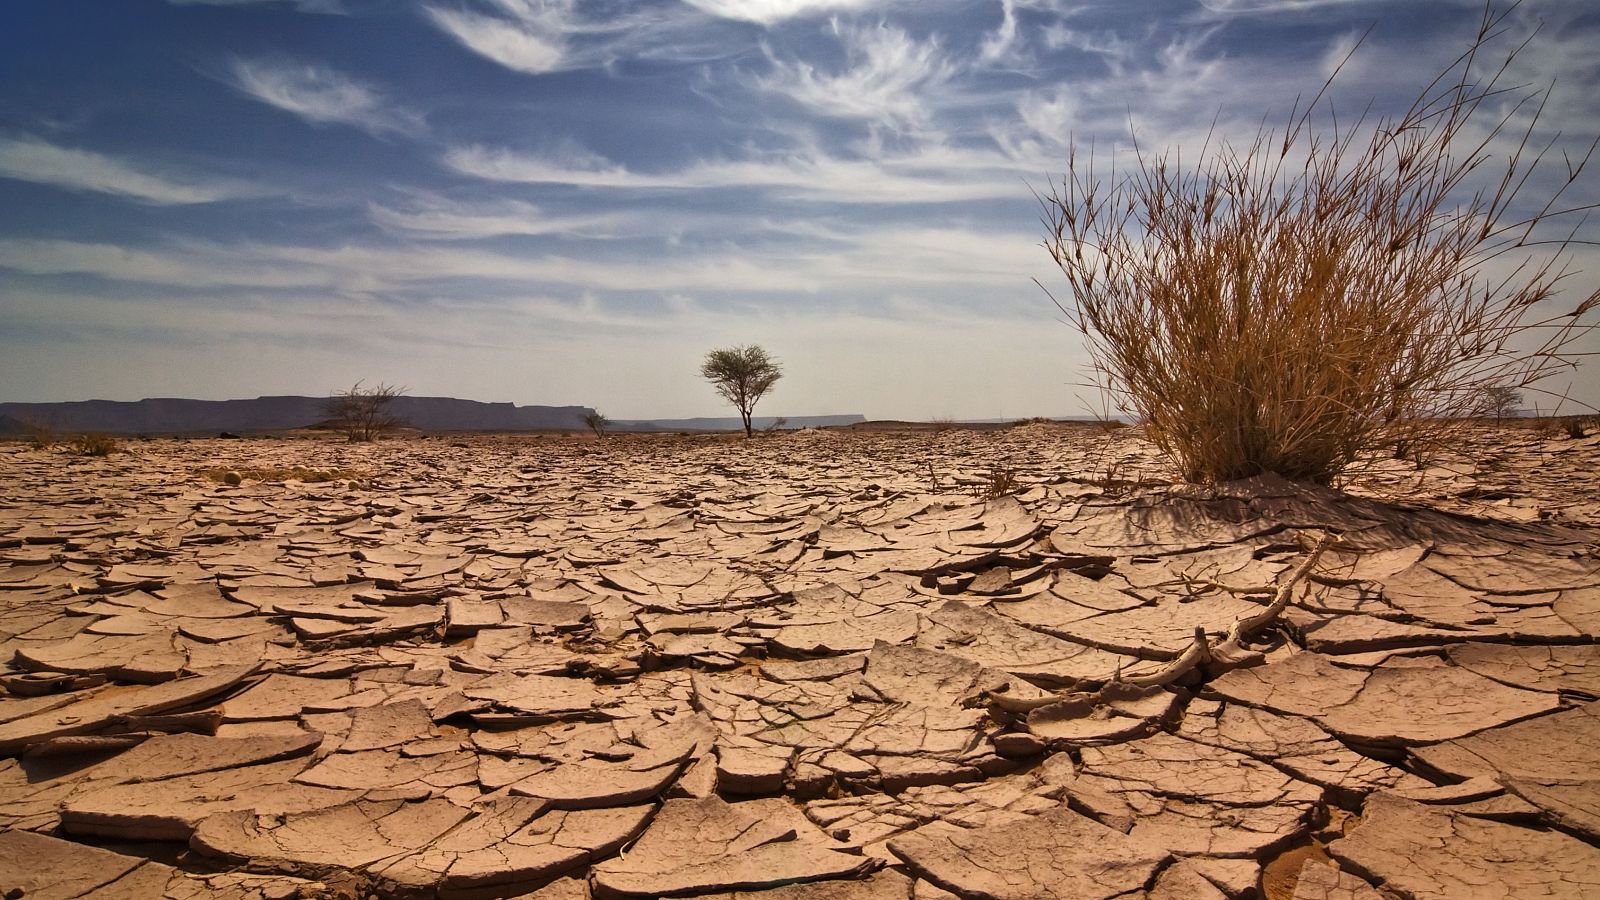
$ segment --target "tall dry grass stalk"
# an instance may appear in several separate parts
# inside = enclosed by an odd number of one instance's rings
[[[1594,328],[1587,315],[1600,303],[1600,291],[1587,293],[1572,312],[1552,316],[1540,308],[1569,276],[1566,251],[1577,241],[1574,232],[1548,233],[1578,209],[1562,208],[1562,195],[1578,180],[1595,148],[1580,159],[1560,158],[1566,170],[1551,182],[1553,143],[1533,143],[1547,91],[1504,86],[1508,69],[1526,41],[1483,72],[1490,46],[1505,38],[1506,12],[1486,8],[1476,40],[1400,117],[1315,125],[1337,71],[1307,107],[1292,111],[1282,134],[1262,127],[1246,147],[1208,139],[1197,166],[1186,167],[1179,153],[1137,154],[1136,166],[1104,177],[1073,147],[1065,177],[1043,199],[1047,247],[1067,279],[1071,296],[1057,303],[1086,338],[1099,384],[1118,407],[1143,419],[1149,437],[1191,481],[1221,481],[1268,472],[1326,484],[1375,450],[1422,450],[1445,438],[1451,419],[1474,412],[1488,384],[1525,388],[1577,360],[1574,342]]]

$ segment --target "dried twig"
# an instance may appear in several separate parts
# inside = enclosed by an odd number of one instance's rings
[[[1086,699],[1098,702],[1106,690],[1115,685],[1126,687],[1159,687],[1177,683],[1196,670],[1214,661],[1227,659],[1242,651],[1243,646],[1274,621],[1288,605],[1295,589],[1312,571],[1324,553],[1339,542],[1338,534],[1329,532],[1324,534],[1295,568],[1279,584],[1247,589],[1240,589],[1239,593],[1274,593],[1273,600],[1260,611],[1240,618],[1231,625],[1221,640],[1215,644],[1209,642],[1203,627],[1196,627],[1193,642],[1183,653],[1156,671],[1142,675],[1124,676],[1119,672],[1109,681],[1092,691],[1074,689],[1039,698],[1012,697],[1001,691],[987,690],[972,699],[969,705],[987,704],[991,709],[1019,716],[1041,707],[1064,701]]]

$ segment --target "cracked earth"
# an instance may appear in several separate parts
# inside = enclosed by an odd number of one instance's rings
[[[1600,893],[1600,438],[1556,440],[1525,429],[1477,429],[1432,467],[1386,460],[1339,492],[1263,478],[1206,488],[1171,486],[1135,429],[1036,425],[986,432],[801,431],[746,441],[719,436],[411,436],[362,447],[319,438],[136,441],[106,460],[0,445],[0,894],[8,898],[707,897],[755,900],[993,898],[1582,898]],[[308,478],[212,480],[215,470],[294,473]]]

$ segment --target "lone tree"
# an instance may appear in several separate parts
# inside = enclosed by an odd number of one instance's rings
[[[1497,424],[1516,414],[1522,401],[1522,393],[1514,387],[1504,384],[1490,384],[1484,388],[1481,403],[1481,409],[1484,415],[1492,416]]]
[[[381,383],[368,389],[359,381],[348,390],[337,392],[328,399],[325,409],[330,425],[343,434],[352,442],[371,442],[401,424],[401,420],[391,412],[392,401],[404,394],[405,388]]]
[[[701,365],[701,375],[713,385],[719,394],[738,409],[747,439],[753,434],[751,419],[754,406],[774,385],[783,375],[778,363],[761,346],[749,346],[717,349],[710,351]]]
[[[591,411],[583,416],[584,424],[599,438],[604,438],[607,429],[611,423],[610,419],[598,411]]]
[[[1087,340],[1098,382],[1118,408],[1142,420],[1148,436],[1189,481],[1225,481],[1269,472],[1324,484],[1389,447],[1440,447],[1452,422],[1476,413],[1487,384],[1520,390],[1577,363],[1600,293],[1585,285],[1565,312],[1547,306],[1574,273],[1567,262],[1586,203],[1563,200],[1589,163],[1593,144],[1569,156],[1534,131],[1549,91],[1506,84],[1518,47],[1496,56],[1491,49],[1509,31],[1508,12],[1486,6],[1475,41],[1396,118],[1335,116],[1327,95],[1336,73],[1306,107],[1291,112],[1282,134],[1263,128],[1241,146],[1214,134],[1199,155],[1135,150],[1132,166],[1098,172],[1093,156],[1069,151],[1066,176],[1043,199],[1047,246],[1071,290],[1058,304]]]

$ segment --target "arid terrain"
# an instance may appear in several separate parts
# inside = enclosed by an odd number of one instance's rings
[[[1263,478],[1213,487],[1172,486],[1138,429],[1036,424],[1004,430],[817,431],[731,436],[408,436],[360,446],[313,434],[275,439],[133,441],[104,459],[0,443],[0,893],[7,897],[424,897],[1013,898],[1575,898],[1600,896],[1600,442],[1522,426],[1469,428],[1454,459],[1379,462],[1342,492]]]

